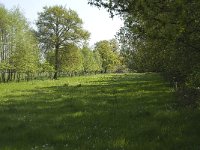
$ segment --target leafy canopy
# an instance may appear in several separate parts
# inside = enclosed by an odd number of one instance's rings
[[[59,55],[61,54],[61,50],[69,44],[77,44],[89,38],[89,33],[85,30],[83,29],[82,25],[83,23],[76,12],[70,9],[66,9],[65,7],[59,6],[55,6],[51,7],[44,7],[44,11],[40,13],[39,12],[39,17],[37,22],[38,32],[38,37],[40,41],[41,45],[41,48],[46,51],[54,51],[55,57],[54,55],[55,61],[54,67],[55,69],[54,79],[57,79],[57,75],[60,68],[61,63],[59,59]]]

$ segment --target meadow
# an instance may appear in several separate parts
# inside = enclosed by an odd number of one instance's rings
[[[186,107],[181,107],[177,105],[176,97],[173,89],[159,74],[149,73],[138,74],[107,74],[91,76],[61,78],[58,80],[45,80],[15,83],[0,84],[0,150],[162,150],[200,150],[200,112],[199,108],[193,109]]]

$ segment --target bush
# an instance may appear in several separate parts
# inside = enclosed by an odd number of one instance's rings
[[[187,80],[187,84],[186,82],[187,86],[194,88],[200,88],[200,68],[197,70],[193,71],[193,73],[189,75],[188,79]]]
[[[196,88],[182,87],[180,88],[179,88],[177,92],[176,92],[178,100],[179,105],[183,106],[196,107],[198,106],[200,98],[200,90]]]

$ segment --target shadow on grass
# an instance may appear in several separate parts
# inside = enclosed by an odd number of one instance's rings
[[[112,150],[131,149],[171,149],[200,149],[199,141],[200,137],[199,116],[200,112],[197,110],[178,110],[174,109],[174,101],[173,92],[170,91],[168,84],[164,83],[160,76],[156,74],[133,74],[131,75],[114,75],[109,77],[103,76],[102,80],[92,81],[89,85],[82,83],[80,85],[69,86],[63,85],[39,88],[34,90],[22,91],[22,95],[18,96],[8,95],[3,98],[8,100],[0,105],[0,149],[14,149],[18,150],[37,149],[73,150],[77,149],[82,150],[91,150],[89,149],[99,150],[114,149]]]

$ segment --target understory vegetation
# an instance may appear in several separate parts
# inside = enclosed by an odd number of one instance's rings
[[[173,150],[179,149],[186,150],[196,150],[200,148],[199,140],[200,136],[199,118],[200,112],[199,108],[192,109],[178,105],[173,89],[163,79],[160,75],[152,73],[144,73],[140,74],[112,74],[91,76],[64,78],[57,80],[49,80],[2,84],[0,88],[0,134],[0,149],[13,150],[25,150],[29,149],[36,150],[52,150],[57,149],[62,150],[86,150],[91,149],[98,150],[107,149],[111,150],[122,149],[143,149],[156,150],[154,149]]]

